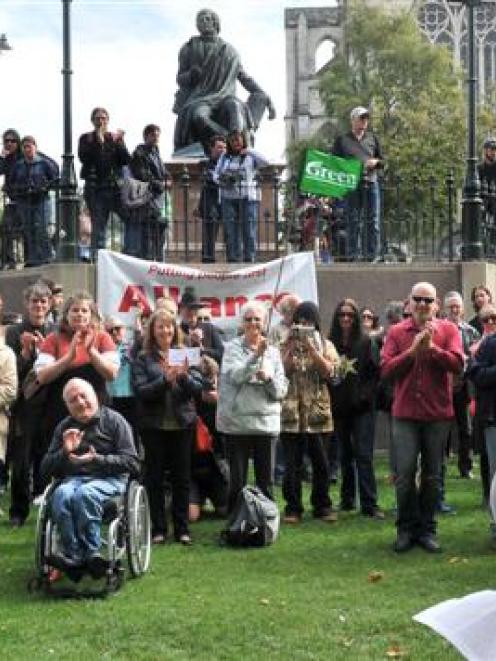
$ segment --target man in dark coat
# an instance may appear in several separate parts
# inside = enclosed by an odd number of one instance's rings
[[[164,242],[167,225],[165,214],[167,187],[170,180],[170,176],[161,158],[159,147],[161,128],[153,123],[144,127],[143,133],[144,143],[137,146],[131,158],[130,167],[132,176],[137,180],[148,184],[149,200],[144,204],[129,210],[125,225],[124,253],[145,259],[163,261]]]

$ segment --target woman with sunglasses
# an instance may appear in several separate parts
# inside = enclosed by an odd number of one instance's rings
[[[378,378],[378,367],[373,355],[371,339],[363,332],[358,306],[353,299],[345,298],[338,304],[333,317],[329,338],[333,343],[341,358],[341,368],[342,378],[340,382],[332,386],[332,408],[335,428],[340,446],[342,479],[341,490],[341,510],[348,511],[355,509],[356,481],[357,476],[361,511],[364,516],[376,519],[384,519],[384,514],[377,506],[377,490],[373,462],[374,436],[375,429],[374,414],[374,401]]]
[[[242,334],[226,344],[221,367],[217,412],[217,430],[225,435],[231,478],[229,501],[229,511],[233,510],[239,493],[247,482],[249,456],[253,453],[255,482],[265,495],[272,498],[273,466],[276,440],[280,431],[281,402],[287,391],[287,383],[279,349],[269,345],[264,335],[266,319],[266,308],[259,302],[247,303],[243,311]]]

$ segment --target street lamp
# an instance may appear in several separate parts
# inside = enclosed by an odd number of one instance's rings
[[[4,33],[0,35],[0,55],[2,51],[5,51],[12,50],[12,48],[8,42],[7,38],[5,33]]]
[[[477,169],[476,128],[476,88],[477,84],[476,67],[475,22],[475,8],[481,5],[486,0],[447,0],[452,4],[458,5],[462,4],[467,8],[468,60],[468,75],[467,79],[468,95],[468,125],[467,168],[463,191],[462,212],[462,260],[477,260],[484,258],[484,251],[481,239],[481,213],[482,205],[480,185]]]
[[[77,240],[77,224],[79,212],[79,199],[77,193],[77,182],[74,167],[74,157],[72,151],[72,98],[71,83],[72,79],[71,58],[70,4],[73,0],[62,0],[63,10],[63,66],[62,70],[63,84],[63,127],[64,149],[62,157],[62,163],[59,202],[59,215],[64,233],[59,248],[59,261],[77,262],[78,251]]]

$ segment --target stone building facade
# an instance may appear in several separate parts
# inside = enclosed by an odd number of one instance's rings
[[[332,65],[332,59],[322,67],[318,68],[316,55],[324,42],[331,43],[335,54],[343,51],[345,38],[344,28],[347,0],[337,0],[337,7],[287,8],[285,14],[287,81],[286,143],[309,137],[324,126],[329,119],[325,114],[319,95],[319,77],[324,67]],[[390,10],[403,10],[415,12],[419,25],[431,42],[446,45],[451,49],[455,63],[463,65],[466,61],[467,49],[466,7],[462,4],[454,4],[448,0],[364,0],[368,5],[384,7]],[[479,76],[479,99],[485,99],[496,82],[496,0],[484,0],[476,10],[477,61]]]

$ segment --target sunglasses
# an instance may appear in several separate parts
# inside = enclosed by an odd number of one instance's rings
[[[343,318],[347,317],[348,318],[354,318],[354,313],[350,312],[339,312],[339,317]]]
[[[483,323],[492,323],[490,324],[496,323],[496,315],[492,315],[482,319]]]
[[[263,320],[259,317],[253,316],[249,317],[245,317],[244,320],[244,321],[248,323],[255,322],[260,322]]]
[[[405,312],[402,314],[402,318],[404,319],[411,318],[412,316],[412,314],[407,312]]]
[[[362,316],[363,319],[373,319],[374,317],[374,315],[369,313],[363,313]]]
[[[200,322],[210,322],[211,320],[209,316],[198,316],[197,319]]]
[[[13,138],[4,138],[3,141],[4,144],[13,143],[17,143],[18,141],[17,139]]]
[[[434,297],[420,296],[412,296],[412,300],[416,303],[419,304],[423,302],[424,303],[428,305],[434,303],[435,299]]]

